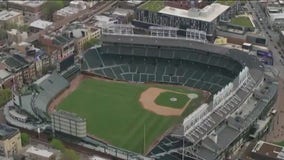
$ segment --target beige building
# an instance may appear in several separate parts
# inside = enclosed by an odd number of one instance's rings
[[[75,49],[75,53],[79,54],[83,52],[84,50],[84,44],[88,41],[92,39],[99,39],[101,35],[101,33],[100,29],[92,27],[76,24],[74,24],[70,26],[65,32],[66,33],[68,37],[76,39],[74,41]]]
[[[53,13],[53,21],[55,22],[60,21],[66,18],[74,16],[79,13],[83,11],[88,7],[86,3],[86,2],[78,0],[79,1],[71,1],[69,5],[69,6],[63,8]]]
[[[5,124],[0,124],[0,155],[6,157],[6,158],[11,157],[16,154],[22,149],[21,138],[19,129],[12,127],[9,126]]]
[[[4,10],[0,12],[0,26],[4,26],[2,25],[9,23],[14,23],[20,25],[22,25],[24,22],[23,14],[21,12],[11,11]]]
[[[42,16],[42,12],[44,7],[44,5],[46,2],[46,0],[20,0],[9,0],[7,3],[9,8],[15,10],[24,14],[24,21],[29,23],[38,19]]]
[[[8,37],[8,42],[13,43],[11,42],[19,43],[25,41],[28,37],[28,36],[27,32],[21,32],[16,29],[12,29],[9,31],[7,31]]]

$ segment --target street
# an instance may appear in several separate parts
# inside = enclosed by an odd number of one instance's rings
[[[266,140],[270,142],[279,142],[284,140],[284,115],[283,117],[284,109],[284,98],[283,100],[284,92],[284,64],[282,56],[283,57],[284,57],[283,53],[284,47],[278,45],[279,39],[279,32],[276,32],[272,30],[269,26],[269,21],[266,16],[266,15],[263,11],[258,3],[259,2],[251,1],[247,6],[248,10],[252,13],[255,20],[258,24],[259,28],[262,32],[267,37],[269,41],[268,45],[268,49],[273,53],[274,65],[271,67],[279,73],[278,81],[279,83],[278,94],[278,98],[274,106],[274,108],[278,111],[276,115],[274,117],[270,131],[264,138]]]

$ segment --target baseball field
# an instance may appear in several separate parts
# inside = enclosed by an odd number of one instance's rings
[[[184,88],[165,85],[147,84],[137,84],[111,81],[87,78],[82,80],[76,89],[60,102],[57,108],[65,110],[70,112],[74,112],[87,119],[87,130],[89,134],[115,146],[123,148],[140,153],[145,153],[150,146],[158,139],[170,128],[180,121],[181,121],[184,116],[193,111],[199,106],[204,99],[204,95],[201,91],[191,90]],[[144,142],[146,147],[144,149]]]

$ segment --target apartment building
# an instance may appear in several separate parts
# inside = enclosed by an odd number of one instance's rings
[[[0,11],[0,27],[4,25],[5,24],[14,23],[20,25],[21,25],[24,23],[23,14],[21,12],[11,11],[4,10]]]
[[[71,24],[64,32],[64,34],[68,37],[72,39],[74,39],[75,51],[75,53],[79,54],[83,52],[84,50],[84,44],[88,41],[95,38],[95,39],[99,39],[101,35],[101,30],[97,28],[89,26],[87,26],[83,24],[79,24],[75,23],[76,24]]]
[[[0,124],[0,155],[5,157],[8,158],[13,157],[13,155],[17,154],[21,149],[22,148],[20,132],[19,129],[12,127],[9,126],[5,124]]]
[[[15,0],[10,0],[6,3],[8,3],[8,8],[22,12],[24,16],[24,21],[29,23],[30,22],[34,21],[38,19],[42,16],[42,12],[44,7],[44,4],[47,2],[44,0],[21,0],[23,1]]]
[[[56,61],[60,61],[74,53],[75,46],[74,43],[74,39],[71,38],[65,35],[61,35],[61,34],[59,35],[46,35],[40,36],[39,40],[41,44],[45,47],[45,49],[49,55],[55,57],[56,59]]]
[[[69,5],[69,6],[63,8],[55,12],[54,11],[53,17],[53,21],[59,21],[68,17],[74,16],[75,15],[80,12],[84,10],[88,7],[84,1],[71,1]]]

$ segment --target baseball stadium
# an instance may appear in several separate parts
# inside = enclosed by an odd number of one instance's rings
[[[239,83],[240,79],[239,74],[248,72],[247,64],[259,69],[252,73],[256,76],[262,76],[261,65],[256,62],[251,63],[252,57],[239,51],[226,49],[194,41],[190,42],[182,40],[178,40],[174,43],[167,39],[135,35],[118,35],[104,33],[102,45],[91,49],[83,55],[82,71],[85,75],[80,78],[77,88],[60,103],[56,108],[76,113],[87,120],[87,132],[103,142],[157,159],[166,159],[171,156],[180,159],[178,152],[183,145],[190,147],[202,139],[193,135],[201,133],[205,134],[206,128],[213,127],[213,123],[221,123],[226,113],[232,112],[242,101],[243,96],[258,82],[250,77],[250,81],[239,94],[234,96],[229,108],[215,113],[218,117],[208,116],[207,123],[196,131],[191,131],[185,135],[190,138],[185,139],[181,138],[188,128],[194,126],[195,119],[189,118],[190,124],[185,124],[189,116],[193,116],[194,110],[206,118],[203,111],[215,107],[206,104],[213,100],[213,95],[221,94],[221,90],[227,94],[237,87],[233,86],[232,82]],[[225,97],[219,98],[220,103]],[[239,59],[241,53],[243,59]]]
[[[267,113],[275,101],[277,93],[277,85],[272,78],[264,73],[264,66],[255,57],[237,49],[232,49],[214,45],[201,41],[184,38],[174,37],[170,34],[163,34],[163,36],[155,36],[135,34],[130,26],[120,26],[113,30],[106,28],[103,32],[101,45],[93,47],[83,54],[81,64],[81,74],[67,80],[63,80],[61,75],[53,74],[37,83],[41,87],[37,87],[43,98],[48,87],[55,88],[49,99],[44,101],[34,100],[35,106],[31,108],[31,112],[37,108],[36,104],[40,102],[41,112],[45,113],[57,110],[62,110],[74,113],[86,119],[87,137],[98,140],[104,145],[104,149],[89,139],[88,144],[96,144],[92,149],[124,159],[143,159],[148,158],[166,160],[178,160],[183,159],[187,160],[198,159],[206,160],[227,158],[228,153],[235,152],[247,139],[248,135],[258,136],[262,134],[262,129],[255,125],[266,118]],[[130,156],[122,155],[125,151],[134,153]],[[173,31],[164,27],[165,33]],[[122,152],[113,150],[114,146]],[[54,79],[61,79],[58,83]],[[255,132],[251,133],[252,127]],[[71,71],[67,74],[72,75]]]

